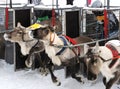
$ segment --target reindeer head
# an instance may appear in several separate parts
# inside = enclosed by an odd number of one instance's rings
[[[85,60],[88,70],[94,74],[97,75],[100,73],[101,61],[100,62],[98,55],[99,57],[100,49],[99,51],[99,46],[98,41],[94,47],[90,47],[88,50],[88,51],[85,56]]]
[[[8,41],[14,42],[27,41],[32,39],[30,38],[28,32],[25,27],[23,27],[19,22],[17,25],[17,27],[16,27],[10,32],[5,33],[4,35],[4,39]]]
[[[34,30],[31,30],[30,36],[32,37],[30,38],[41,39],[42,40],[43,39],[48,35],[53,32],[55,31],[52,29],[55,29],[47,25],[44,25],[39,28]]]

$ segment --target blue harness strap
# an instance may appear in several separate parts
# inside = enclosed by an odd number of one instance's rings
[[[63,36],[59,36],[59,38],[61,38],[64,43],[64,46],[68,45],[67,44],[67,41],[65,37]],[[56,55],[60,55],[66,48],[66,47],[62,47],[62,48],[58,53],[57,51]]]

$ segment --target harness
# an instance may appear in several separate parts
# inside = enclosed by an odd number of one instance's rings
[[[26,33],[25,34],[23,30],[22,33],[22,41],[24,42],[28,42],[33,41],[33,39],[29,40],[25,40],[24,37],[24,36]]]
[[[117,61],[120,57],[120,56],[116,48],[113,46],[109,44],[107,44],[106,47],[111,50],[111,51],[113,55],[113,57],[111,63],[109,64],[109,68],[113,68],[112,67]]]
[[[76,41],[71,38],[67,36],[65,36],[67,40],[73,44],[74,45],[78,44],[77,43]],[[80,55],[80,48],[81,47],[77,46],[78,49],[78,55]],[[73,49],[72,49],[73,51],[75,50]],[[77,52],[73,52],[75,53]],[[76,55],[77,55],[77,54],[76,54]]]
[[[69,37],[64,35],[58,37],[61,38],[64,44],[64,46],[67,46],[69,44],[66,42],[69,42],[73,44],[73,45],[77,44],[76,41]],[[80,47],[78,47],[78,55],[75,51],[73,47],[73,50],[71,47],[71,49],[74,53],[76,56],[80,55]],[[58,53],[57,51],[56,55],[60,55],[66,48],[67,47],[62,47],[62,48]]]
[[[114,46],[113,46],[109,44],[107,44],[106,46],[110,51],[111,49],[112,55],[113,53],[113,58],[111,58],[107,60],[106,60],[99,55],[94,55],[94,54],[92,55],[98,57],[104,62],[106,62],[111,61],[109,65],[108,64],[109,68],[111,68],[115,65],[117,61],[120,57],[120,55]]]
[[[67,41],[64,36],[59,36],[59,38],[61,38],[64,44],[64,46],[67,46],[67,44],[68,46]],[[62,48],[58,53],[57,51],[56,55],[60,55],[66,48],[67,47],[62,47]]]
[[[112,60],[116,60],[116,59],[120,58],[120,56],[116,48],[113,46],[109,44],[107,44],[106,47],[111,50],[113,56]]]

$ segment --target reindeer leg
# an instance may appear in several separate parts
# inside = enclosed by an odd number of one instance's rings
[[[79,82],[82,82],[81,77],[76,77],[78,76],[74,74],[70,75],[73,76],[71,77],[75,79]]]
[[[107,78],[103,77],[103,83],[106,87],[106,79]]]
[[[31,68],[34,69],[35,65],[35,57],[34,56],[36,52],[38,54],[39,52],[40,54],[39,49],[38,47],[35,47],[31,48],[31,49],[27,58],[25,62],[26,66],[29,68],[33,67]],[[32,59],[31,61],[31,57],[33,57]]]
[[[25,61],[25,65],[29,68],[33,67],[32,66],[32,63],[31,56],[33,52],[30,52],[26,60]]]
[[[48,71],[47,70],[49,70],[46,68],[46,65],[43,60],[43,62],[40,53],[37,53],[39,59],[39,63],[40,63],[40,70],[39,70],[42,73],[42,75],[45,75],[46,76],[48,74]],[[44,59],[45,60],[45,59]]]
[[[83,82],[81,77],[82,77],[80,73],[79,74],[80,66],[80,62],[76,62],[79,61],[75,59],[74,61],[73,59],[72,65],[68,66],[70,67],[71,75],[71,77],[75,79],[79,82],[85,83]]]
[[[58,86],[62,85],[61,84],[60,80],[59,82],[56,76],[54,74],[52,70],[53,65],[54,64],[50,61],[47,66],[47,67],[49,70],[51,77],[51,78],[53,82],[54,83]]]
[[[35,68],[35,54],[33,53],[30,58],[33,58],[31,59],[32,61],[32,67],[31,65],[33,71]]]
[[[114,83],[118,80],[120,76],[119,72],[115,72],[115,77],[110,79],[106,84],[106,89],[110,89]]]

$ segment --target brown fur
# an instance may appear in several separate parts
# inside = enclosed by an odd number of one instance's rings
[[[83,36],[78,36],[80,37],[73,38],[78,44],[83,43],[90,42],[94,40],[89,37]]]
[[[55,32],[57,32],[55,33],[62,32],[62,25],[59,19],[56,18],[55,23],[55,29],[56,27]],[[48,19],[50,20],[46,20],[39,23],[43,25],[45,24],[49,24],[47,25],[52,26],[52,19]]]

